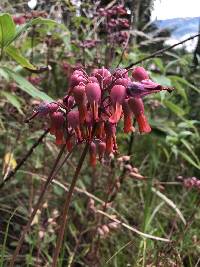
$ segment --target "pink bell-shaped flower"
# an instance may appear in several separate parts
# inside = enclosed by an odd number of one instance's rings
[[[119,120],[121,116],[122,110],[122,103],[124,102],[126,95],[126,88],[124,86],[120,85],[116,85],[112,87],[110,94],[111,101],[114,107],[114,111],[113,115],[109,118],[109,121],[112,123],[117,123]]]
[[[140,133],[147,133],[151,132],[151,128],[144,113],[144,107],[143,100],[140,98],[130,98],[128,101],[129,106],[132,111],[134,114],[138,124]]]
[[[113,152],[115,150],[117,150],[116,135],[116,125],[112,123],[106,122],[105,124],[106,142],[106,153],[109,154]]]
[[[82,141],[82,136],[80,128],[79,112],[78,110],[73,110],[71,111],[67,114],[67,118],[68,126],[72,128],[75,132],[78,139],[78,141]]]
[[[86,100],[85,85],[78,85],[73,88],[73,93],[75,101],[78,107],[79,112],[80,124],[83,124],[86,118],[87,114]]]
[[[128,133],[134,131],[134,128],[132,124],[132,120],[133,114],[128,104],[128,99],[126,99],[123,103],[122,107],[124,115],[124,133]]]
[[[62,112],[58,111],[54,112],[50,115],[51,122],[50,131],[51,134],[55,135],[56,139],[56,144],[59,145],[64,143],[64,124],[65,122],[64,117]]]
[[[88,83],[85,88],[86,94],[88,101],[90,104],[92,108],[92,112],[94,120],[97,121],[98,119],[98,105],[101,98],[101,90],[99,84],[95,82],[96,83]]]

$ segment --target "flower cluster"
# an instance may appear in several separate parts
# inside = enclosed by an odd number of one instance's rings
[[[118,122],[123,118],[124,124],[124,132],[129,133],[135,131],[133,124],[133,117],[136,119],[140,133],[149,133],[151,129],[146,117],[144,108],[143,97],[149,94],[166,90],[170,90],[150,80],[147,71],[142,67],[136,67],[132,72],[132,78],[129,77],[127,69],[115,69],[112,74],[109,70],[103,67],[99,69],[94,69],[89,75],[82,69],[75,70],[72,74],[70,80],[70,84],[68,92],[63,99],[56,102],[49,103],[43,102],[35,109],[33,116],[48,116],[50,119],[50,133],[55,136],[57,145],[65,144],[70,152],[75,143],[89,142],[90,146],[89,148],[90,162],[92,166],[96,166],[97,158],[102,161],[105,155],[109,155],[117,151],[116,129]]]
[[[101,17],[105,17],[106,20],[105,27],[104,31],[107,32],[111,42],[113,42],[123,44],[127,41],[128,37],[128,35],[127,28],[128,30],[130,26],[129,21],[126,17],[127,17],[127,11],[124,7],[123,5],[116,5],[108,9],[104,8],[100,8],[98,11],[98,15]]]
[[[13,20],[16,25],[20,25],[26,23],[26,21],[34,18],[43,17],[45,18],[49,15],[44,11],[34,11],[30,12],[29,13],[27,12],[22,15],[13,16]]]
[[[179,176],[176,178],[182,182],[184,187],[188,189],[200,189],[200,181],[199,179],[195,177],[191,177],[183,178],[183,176]]]

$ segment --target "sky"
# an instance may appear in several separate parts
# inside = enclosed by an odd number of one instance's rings
[[[154,10],[152,13],[152,18],[153,20],[157,18],[158,20],[174,18],[183,17],[200,17],[200,0],[155,0],[154,6]]]

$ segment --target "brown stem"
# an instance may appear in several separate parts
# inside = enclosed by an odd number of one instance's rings
[[[62,244],[65,231],[66,227],[67,227],[67,223],[69,207],[75,187],[81,169],[85,158],[89,147],[89,143],[87,142],[81,156],[79,161],[75,172],[69,189],[64,205],[62,214],[61,219],[61,223],[58,235],[55,251],[53,256],[53,260],[52,267],[56,267],[57,265],[58,258],[60,253],[61,246]]]
[[[24,240],[25,236],[29,230],[31,226],[33,220],[38,210],[41,207],[44,196],[51,182],[55,176],[55,170],[59,162],[61,157],[64,152],[66,145],[63,145],[60,151],[54,164],[50,174],[49,175],[43,187],[38,200],[30,217],[27,224],[24,229],[19,240],[16,248],[11,261],[9,265],[9,267],[14,267],[14,264],[19,253]]]
[[[140,63],[147,60],[155,57],[162,54],[167,51],[173,49],[173,48],[186,42],[200,36],[200,32],[199,34],[194,35],[177,43],[168,47],[161,49],[155,52],[150,55],[139,60],[130,64],[130,65],[126,67],[126,69],[130,69],[131,67]]]
[[[44,132],[32,146],[24,156],[14,169],[10,171],[6,177],[5,177],[3,181],[0,185],[0,190],[5,184],[5,183],[9,181],[16,173],[26,161],[31,155],[36,147],[41,143],[44,138],[48,133],[49,131],[49,129],[46,129]]]

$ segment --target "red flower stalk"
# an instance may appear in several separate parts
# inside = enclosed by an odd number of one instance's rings
[[[85,138],[89,140],[91,140],[92,136],[93,120],[93,116],[91,111],[88,111],[86,119],[86,129]]]
[[[93,142],[91,142],[89,149],[89,155],[90,159],[89,157],[90,165],[93,167],[95,167],[97,162],[96,161],[96,144]]]
[[[128,101],[129,106],[132,111],[134,114],[138,124],[140,133],[147,133],[151,132],[151,128],[144,113],[144,107],[143,100],[140,98],[130,98]]]
[[[131,110],[128,104],[128,99],[126,99],[123,103],[122,107],[124,115],[124,133],[128,133],[133,131],[135,130],[132,124],[132,119],[133,115]]]
[[[53,112],[50,116],[51,122],[50,133],[56,137],[56,144],[59,145],[64,143],[64,117],[62,112],[56,111],[57,112]]]
[[[70,138],[66,140],[66,143],[67,151],[70,152],[72,151],[73,145],[71,138]]]
[[[73,93],[75,101],[78,107],[79,113],[80,124],[83,124],[86,118],[87,114],[86,100],[85,85],[78,85],[73,88]]]
[[[110,96],[111,100],[114,107],[114,112],[112,116],[110,117],[109,121],[112,123],[117,123],[119,120],[121,116],[122,110],[122,104],[126,96],[126,90],[124,86],[120,85],[116,85],[111,88]]]
[[[106,141],[106,153],[109,154],[113,152],[115,150],[117,150],[116,137],[116,125],[108,122],[107,121],[105,125]]]
[[[72,128],[75,132],[78,140],[80,143],[82,140],[82,136],[80,128],[79,112],[78,110],[73,110],[71,111],[67,114],[67,118],[68,126]]]
[[[102,141],[100,141],[98,145],[98,150],[99,160],[101,161],[104,157],[106,149],[106,143]]]
[[[133,70],[132,75],[132,76],[136,81],[141,82],[142,80],[149,79],[149,76],[146,70],[142,67],[137,67]]]
[[[98,105],[101,98],[101,90],[99,84],[95,82],[96,83],[88,83],[85,88],[86,93],[88,101],[90,104],[92,108],[92,112],[94,120],[97,121],[98,119]]]

